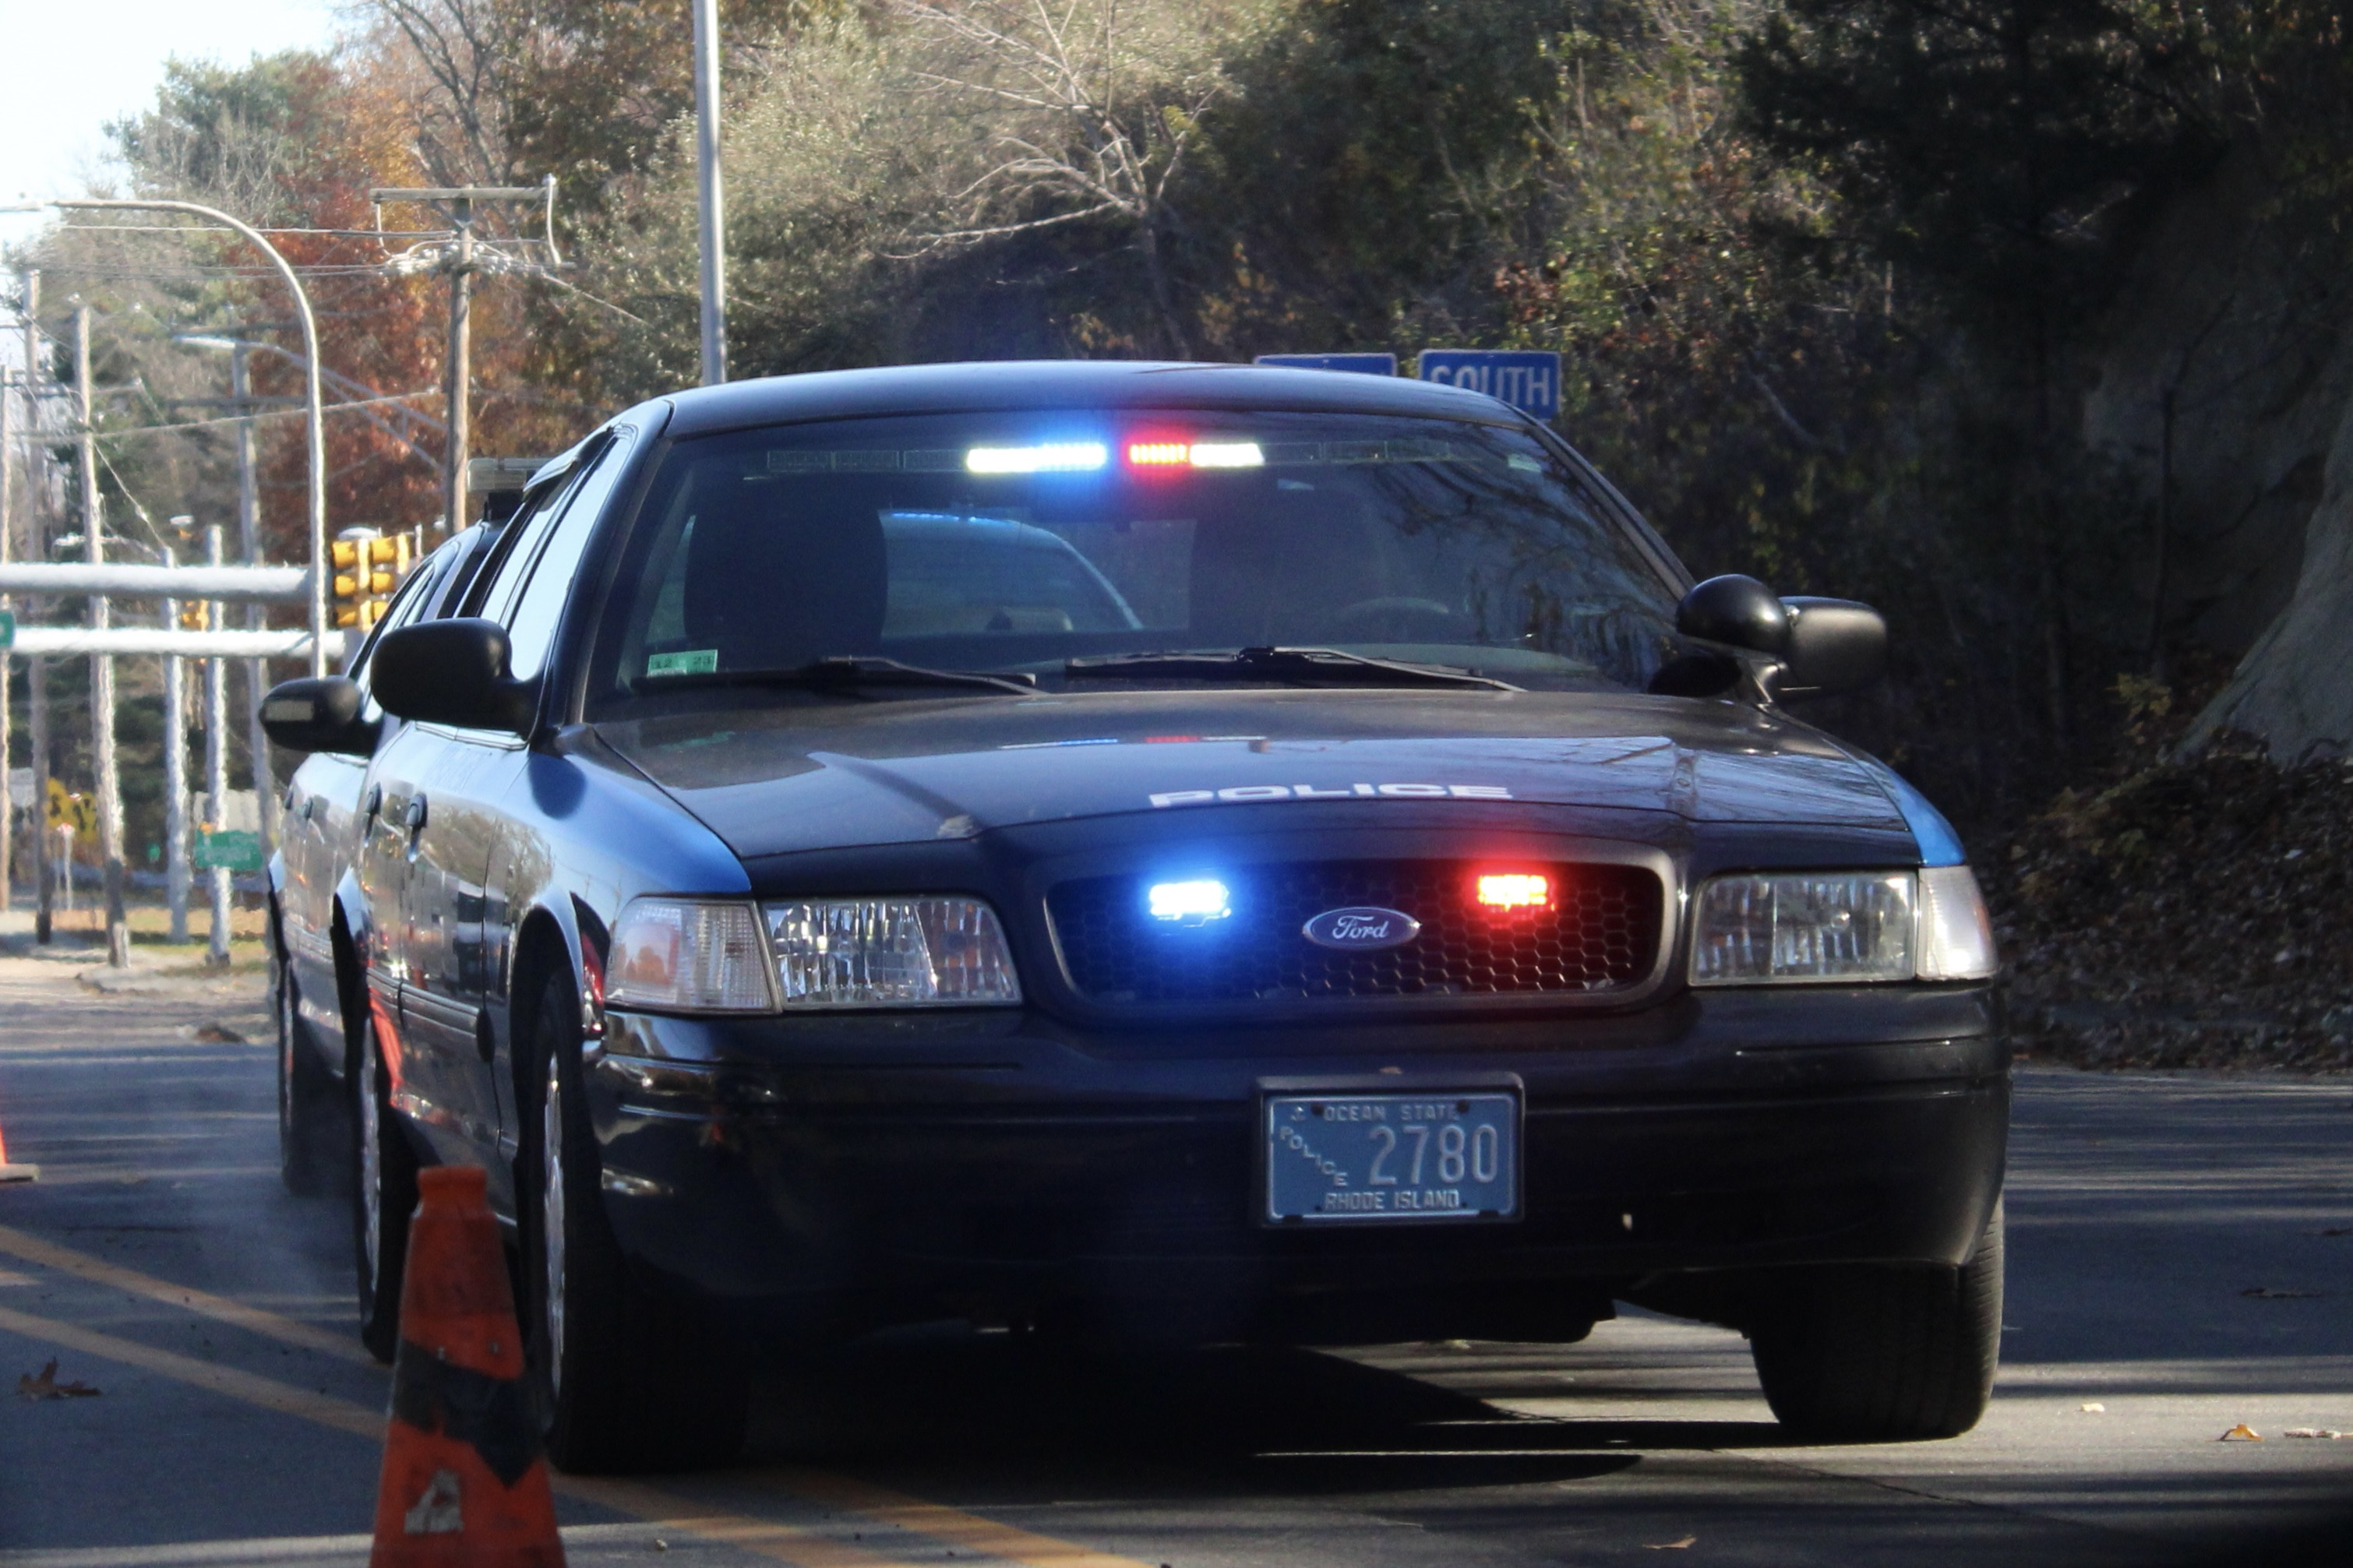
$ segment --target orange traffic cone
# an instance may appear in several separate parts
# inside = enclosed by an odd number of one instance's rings
[[[0,1183],[26,1182],[37,1180],[39,1173],[38,1165],[23,1163],[12,1164],[8,1162],[4,1138],[0,1138]]]
[[[375,1528],[372,1568],[557,1568],[565,1562],[535,1414],[528,1393],[517,1320],[495,1220],[486,1203],[486,1173],[477,1166],[427,1168],[418,1173],[419,1203],[411,1225],[389,1424]]]

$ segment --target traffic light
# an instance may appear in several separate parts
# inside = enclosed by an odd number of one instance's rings
[[[183,601],[179,610],[179,626],[183,630],[202,631],[209,629],[209,601]]]
[[[409,534],[400,532],[386,536],[373,529],[354,528],[343,531],[331,544],[332,616],[334,626],[366,631],[375,624],[412,563]]]

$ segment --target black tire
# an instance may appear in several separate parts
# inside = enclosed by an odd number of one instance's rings
[[[343,1161],[338,1158],[338,1110],[332,1079],[320,1058],[296,1004],[293,978],[282,959],[276,962],[273,990],[277,1017],[277,1076],[280,1181],[290,1194],[305,1197],[326,1195],[333,1190]]]
[[[389,1078],[377,1047],[375,1021],[363,989],[358,1019],[348,1054],[346,1083],[354,1103],[353,1205],[355,1269],[361,1339],[376,1360],[388,1364],[394,1361],[399,1341],[399,1313],[411,1217],[417,1202],[417,1159],[389,1102]]]
[[[1810,1270],[1775,1284],[1751,1325],[1753,1360],[1768,1402],[1779,1423],[1803,1440],[1825,1442],[1915,1441],[1956,1436],[1975,1426],[1988,1406],[1999,1357],[2003,1294],[2003,1215],[1999,1201],[1971,1259],[1961,1267],[1851,1267]]]
[[[741,1449],[749,1395],[734,1338],[702,1305],[647,1288],[625,1259],[603,1208],[599,1154],[585,1097],[576,991],[561,970],[549,977],[531,1015],[525,1102],[517,1173],[526,1344],[546,1424],[546,1451],[556,1467],[577,1474],[697,1468],[726,1463]]]

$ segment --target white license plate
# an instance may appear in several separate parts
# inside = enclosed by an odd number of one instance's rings
[[[1461,1092],[1282,1094],[1265,1100],[1266,1218],[1274,1222],[1352,1223],[1504,1220],[1518,1217],[1520,1101],[1515,1091],[1481,1090]]]

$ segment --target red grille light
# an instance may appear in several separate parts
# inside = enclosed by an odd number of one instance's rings
[[[1550,908],[1552,901],[1550,880],[1546,875],[1527,873],[1485,873],[1476,878],[1475,900],[1482,907],[1493,910],[1504,911]]]

